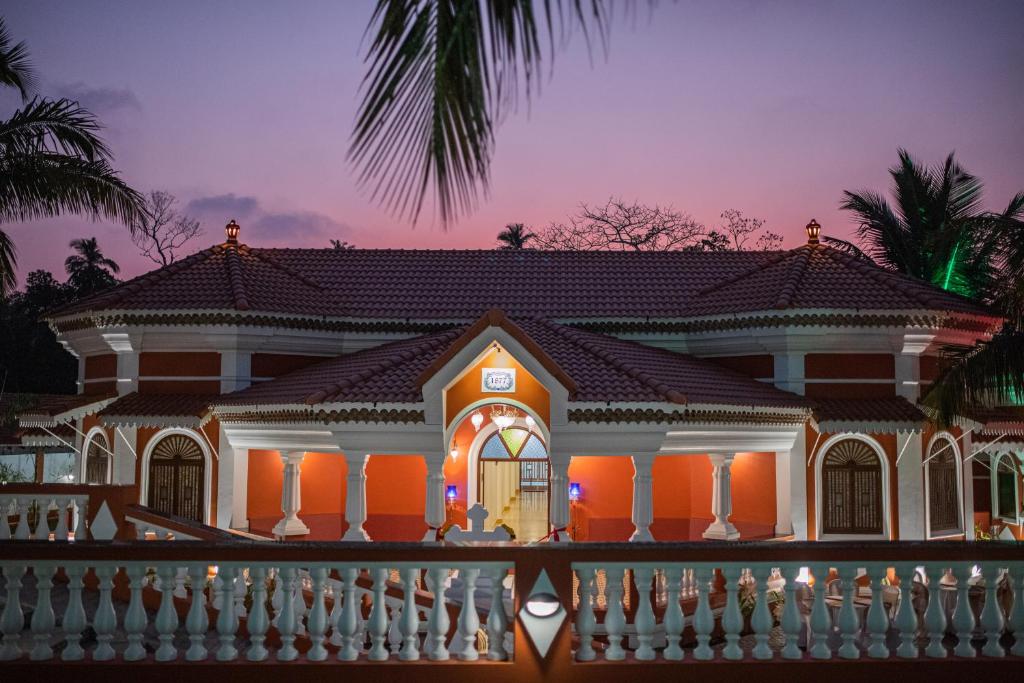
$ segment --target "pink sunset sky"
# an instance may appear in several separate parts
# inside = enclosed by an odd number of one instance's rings
[[[509,116],[499,128],[490,196],[476,212],[445,232],[426,213],[416,227],[388,214],[357,189],[345,154],[363,77],[363,35],[373,2],[89,2],[10,2],[4,12],[14,40],[27,40],[45,95],[76,98],[102,118],[122,176],[138,190],[169,190],[203,222],[206,234],[194,243],[196,250],[222,240],[224,222],[235,217],[242,225],[242,240],[256,246],[326,246],[333,237],[364,247],[490,247],[503,224],[521,221],[536,228],[563,219],[582,202],[602,202],[611,196],[674,207],[713,227],[729,207],[763,219],[793,247],[804,239],[802,225],[815,216],[826,234],[848,238],[856,226],[837,208],[843,189],[888,189],[888,171],[900,145],[932,164],[954,149],[964,165],[985,181],[989,208],[1000,208],[1024,186],[1024,1],[781,2],[660,2],[650,13],[642,2],[634,18],[615,18],[607,59],[598,50],[591,59],[579,34],[559,53],[539,99]],[[60,274],[71,238],[96,235],[108,256],[123,264],[122,278],[150,269],[120,227],[73,217],[4,226],[19,247],[20,275],[41,267]],[[0,102],[5,117],[19,104],[9,93]]]

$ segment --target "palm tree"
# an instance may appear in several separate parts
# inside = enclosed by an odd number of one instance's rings
[[[118,282],[114,275],[120,271],[119,265],[114,261],[104,256],[98,245],[97,237],[74,239],[69,245],[76,253],[68,257],[65,261],[65,269],[69,276],[68,282],[75,290],[78,296],[86,296],[110,287]]]
[[[506,225],[505,229],[497,235],[497,241],[500,243],[499,250],[520,250],[528,248],[526,244],[537,236],[528,231],[522,223],[511,223]]]
[[[858,235],[868,254],[881,265],[926,281],[953,292],[980,299],[991,299],[997,275],[995,270],[997,243],[990,239],[994,226],[1015,212],[1013,204],[1002,215],[981,210],[982,182],[959,166],[951,152],[942,165],[930,168],[913,159],[906,150],[899,149],[899,164],[891,168],[895,209],[882,194],[870,191],[845,192],[841,208],[852,212],[859,224]]]
[[[497,3],[480,0],[379,0],[366,33],[372,35],[365,60],[369,68],[363,83],[364,90],[348,155],[359,167],[359,181],[372,189],[372,196],[397,214],[416,220],[430,189],[442,226],[475,207],[481,191],[487,192],[495,126],[505,109],[516,106],[521,76],[527,100],[535,90],[543,53],[554,51],[556,36],[561,43],[579,25],[588,41],[591,28],[605,41],[610,0],[505,0]],[[543,47],[538,23],[546,27],[547,45]]]
[[[101,127],[96,118],[76,102],[65,99],[51,100],[38,97],[30,99],[34,78],[24,41],[13,46],[4,21],[0,17],[0,85],[18,89],[24,105],[6,120],[0,122],[0,224],[51,217],[67,213],[117,220],[131,226],[142,210],[142,196],[125,183],[111,167],[111,152],[98,134]],[[16,252],[10,237],[0,230],[0,297],[15,285]]]
[[[981,210],[983,183],[965,171],[951,153],[940,167],[925,167],[901,149],[898,164],[892,169],[894,209],[882,195],[873,192],[845,193],[841,207],[854,213],[859,222],[858,235],[866,253],[883,266],[988,304],[1006,318],[1004,326],[991,340],[970,348],[945,348],[945,370],[933,384],[922,402],[935,410],[940,423],[951,424],[956,418],[991,406],[1024,401],[1024,192],[1016,195],[1001,213]],[[829,240],[842,247],[841,241]]]

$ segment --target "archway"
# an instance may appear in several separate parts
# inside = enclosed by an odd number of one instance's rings
[[[933,437],[926,454],[925,474],[926,496],[927,503],[926,510],[929,537],[957,535],[963,532],[962,494],[960,456],[955,440],[949,434],[943,433]]]
[[[86,440],[83,482],[89,484],[111,484],[111,458],[106,434],[102,429],[97,427],[90,431]]]
[[[209,516],[211,489],[211,470],[210,455],[204,444],[191,431],[180,429],[168,429],[160,432],[150,440],[143,457],[143,475],[142,490],[145,496],[144,504],[161,513],[175,515],[205,523]]]
[[[817,516],[818,537],[885,538],[889,538],[889,486],[888,467],[884,452],[876,442],[863,435],[839,435],[826,441],[816,462]]]

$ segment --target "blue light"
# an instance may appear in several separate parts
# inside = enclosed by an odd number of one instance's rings
[[[571,501],[578,501],[581,496],[581,485],[576,482],[572,482],[569,486],[569,497]]]
[[[457,496],[457,489],[456,485],[448,485],[446,489],[446,499],[450,501],[454,501]]]

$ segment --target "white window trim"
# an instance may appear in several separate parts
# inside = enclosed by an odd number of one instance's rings
[[[195,430],[177,427],[163,428],[152,436],[147,443],[142,456],[140,479],[139,504],[148,506],[149,465],[152,452],[157,444],[165,437],[176,434],[187,436],[197,442],[204,456],[205,465],[204,470],[203,524],[211,525],[212,477],[213,459],[205,438]]]
[[[855,433],[840,433],[830,437],[816,450],[815,459],[815,537],[819,540],[891,540],[891,499],[890,490],[889,459],[884,449],[877,441],[866,435]],[[823,515],[822,465],[829,448],[838,442],[848,439],[855,439],[863,442],[873,449],[881,465],[882,493],[882,534],[825,534],[821,532]]]
[[[82,484],[87,484],[86,476],[88,464],[88,454],[89,448],[92,442],[97,436],[101,437],[103,449],[113,450],[110,446],[105,429],[100,426],[94,426],[89,430],[83,442],[81,465],[78,481]],[[113,457],[110,453],[105,451],[108,465],[106,475],[106,480],[103,484],[111,485],[114,466]]]
[[[963,471],[962,455],[957,441],[952,434],[946,431],[940,431],[931,437],[923,457],[928,458],[935,443],[942,439],[951,445],[954,457],[956,474],[956,485],[959,529],[952,531],[944,531],[938,534],[932,534],[931,530],[930,509],[930,479],[929,472],[931,464],[929,460],[925,464],[924,478],[925,514],[925,525],[926,539],[930,540],[964,536],[966,515],[964,506],[963,483],[962,479]]]

